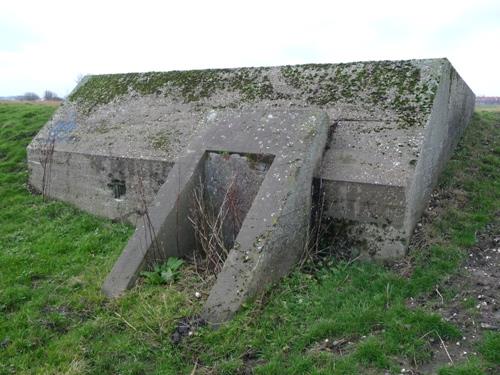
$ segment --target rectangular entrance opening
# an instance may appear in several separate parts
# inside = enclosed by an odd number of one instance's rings
[[[203,165],[200,169],[199,180],[194,190],[189,215],[189,219],[193,228],[195,240],[195,248],[193,252],[193,259],[198,269],[203,272],[216,274],[220,271],[229,252],[235,245],[235,241],[244,220],[274,159],[274,155],[211,151],[206,151]]]

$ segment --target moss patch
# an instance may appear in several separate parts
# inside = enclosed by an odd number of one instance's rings
[[[172,131],[163,131],[156,134],[149,139],[151,146],[156,150],[167,152],[170,151],[172,144],[177,144],[180,142],[179,139],[180,133],[177,129]]]
[[[128,94],[170,96],[186,102],[196,102],[210,97],[217,91],[224,90],[238,92],[243,100],[250,100],[272,98],[273,88],[268,78],[264,73],[269,68],[244,68],[234,70],[224,69],[138,73],[117,74],[93,76],[89,77],[87,81],[69,96],[69,101],[79,103],[82,109],[87,112],[99,105],[110,103],[115,99]]]
[[[381,61],[379,62],[343,64],[333,65],[318,65],[286,66],[281,68],[281,72],[287,83],[298,90],[307,102],[322,106],[338,102],[349,103],[365,103],[372,106],[393,110],[398,114],[400,127],[404,128],[422,123],[423,118],[429,114],[437,88],[437,83],[433,76],[428,82],[423,80],[420,69],[409,61]]]

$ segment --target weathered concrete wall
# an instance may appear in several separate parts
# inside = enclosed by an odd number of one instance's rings
[[[432,110],[425,125],[402,130],[384,126],[385,122],[373,121],[366,123],[356,121],[344,122],[340,121],[338,127],[350,128],[343,133],[351,132],[348,144],[334,137],[323,161],[323,170],[321,174],[326,192],[328,214],[335,218],[351,222],[347,229],[353,239],[353,254],[371,258],[385,260],[397,258],[404,255],[415,226],[428,202],[432,190],[445,164],[449,158],[463,131],[470,121],[474,109],[475,95],[446,60],[440,68],[438,89],[432,106]]]
[[[449,159],[465,128],[469,123],[473,113],[475,104],[475,96],[473,92],[461,78],[453,67],[449,63],[442,66],[441,78],[430,116],[424,130],[422,145],[418,155],[418,162],[412,179],[407,187],[407,197],[405,217],[405,230],[409,238],[428,201],[432,190],[436,183],[440,173]]]
[[[154,200],[148,207],[147,214],[139,220],[135,232],[129,241],[104,282],[102,289],[105,294],[110,297],[116,297],[134,285],[139,273],[145,268],[172,256],[176,257],[190,255],[196,246],[194,231],[189,219],[194,191],[198,185],[203,173],[203,165],[207,154],[202,150],[198,150],[186,155],[175,163],[166,181],[161,187]]]
[[[86,154],[64,151],[56,151],[46,160],[48,155],[43,155],[40,149],[29,148],[28,154],[29,183],[35,190],[42,192],[45,188],[45,193],[52,198],[68,202],[82,209],[100,216],[129,221],[135,224],[145,204],[149,204],[152,200],[165,180],[172,166],[171,162],[159,160],[137,159],[90,154]],[[46,182],[43,187],[44,174]]]
[[[352,222],[348,230],[356,240],[353,244],[353,255],[378,259],[396,258],[404,255],[406,247],[405,241],[407,236],[404,230],[404,221],[406,205],[406,186],[411,181],[422,139],[420,135],[421,127],[412,127],[408,129],[400,129],[390,122],[377,120],[347,121],[343,120],[338,122],[328,149],[323,159],[321,174],[326,195],[325,204],[325,213],[334,218]],[[336,137],[339,132],[343,133],[343,137]]]

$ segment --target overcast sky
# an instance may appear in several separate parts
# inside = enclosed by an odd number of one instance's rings
[[[330,63],[369,60],[447,57],[477,95],[500,95],[500,0],[428,0],[318,1],[312,0],[292,1],[255,0],[155,1],[33,0],[4,1],[0,5],[0,96],[21,94],[31,90],[41,95],[47,88],[64,97],[75,85],[78,77],[87,74],[249,66],[263,66],[306,63]]]

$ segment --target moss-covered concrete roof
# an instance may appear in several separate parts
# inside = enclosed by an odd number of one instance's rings
[[[236,107],[243,103],[263,101],[301,101],[304,105],[331,106],[337,103],[364,105],[390,111],[396,114],[402,128],[420,123],[422,115],[427,115],[434,99],[438,80],[435,67],[445,60],[409,60],[407,61],[390,61],[360,62],[344,64],[316,64],[274,67],[245,68],[116,74],[88,76],[69,96],[69,101],[76,104],[82,113],[89,113],[99,106],[107,104],[124,97],[137,96],[150,96],[165,97],[185,103],[194,103],[202,106],[209,105],[213,98],[223,95],[232,95],[232,101],[224,104]]]

